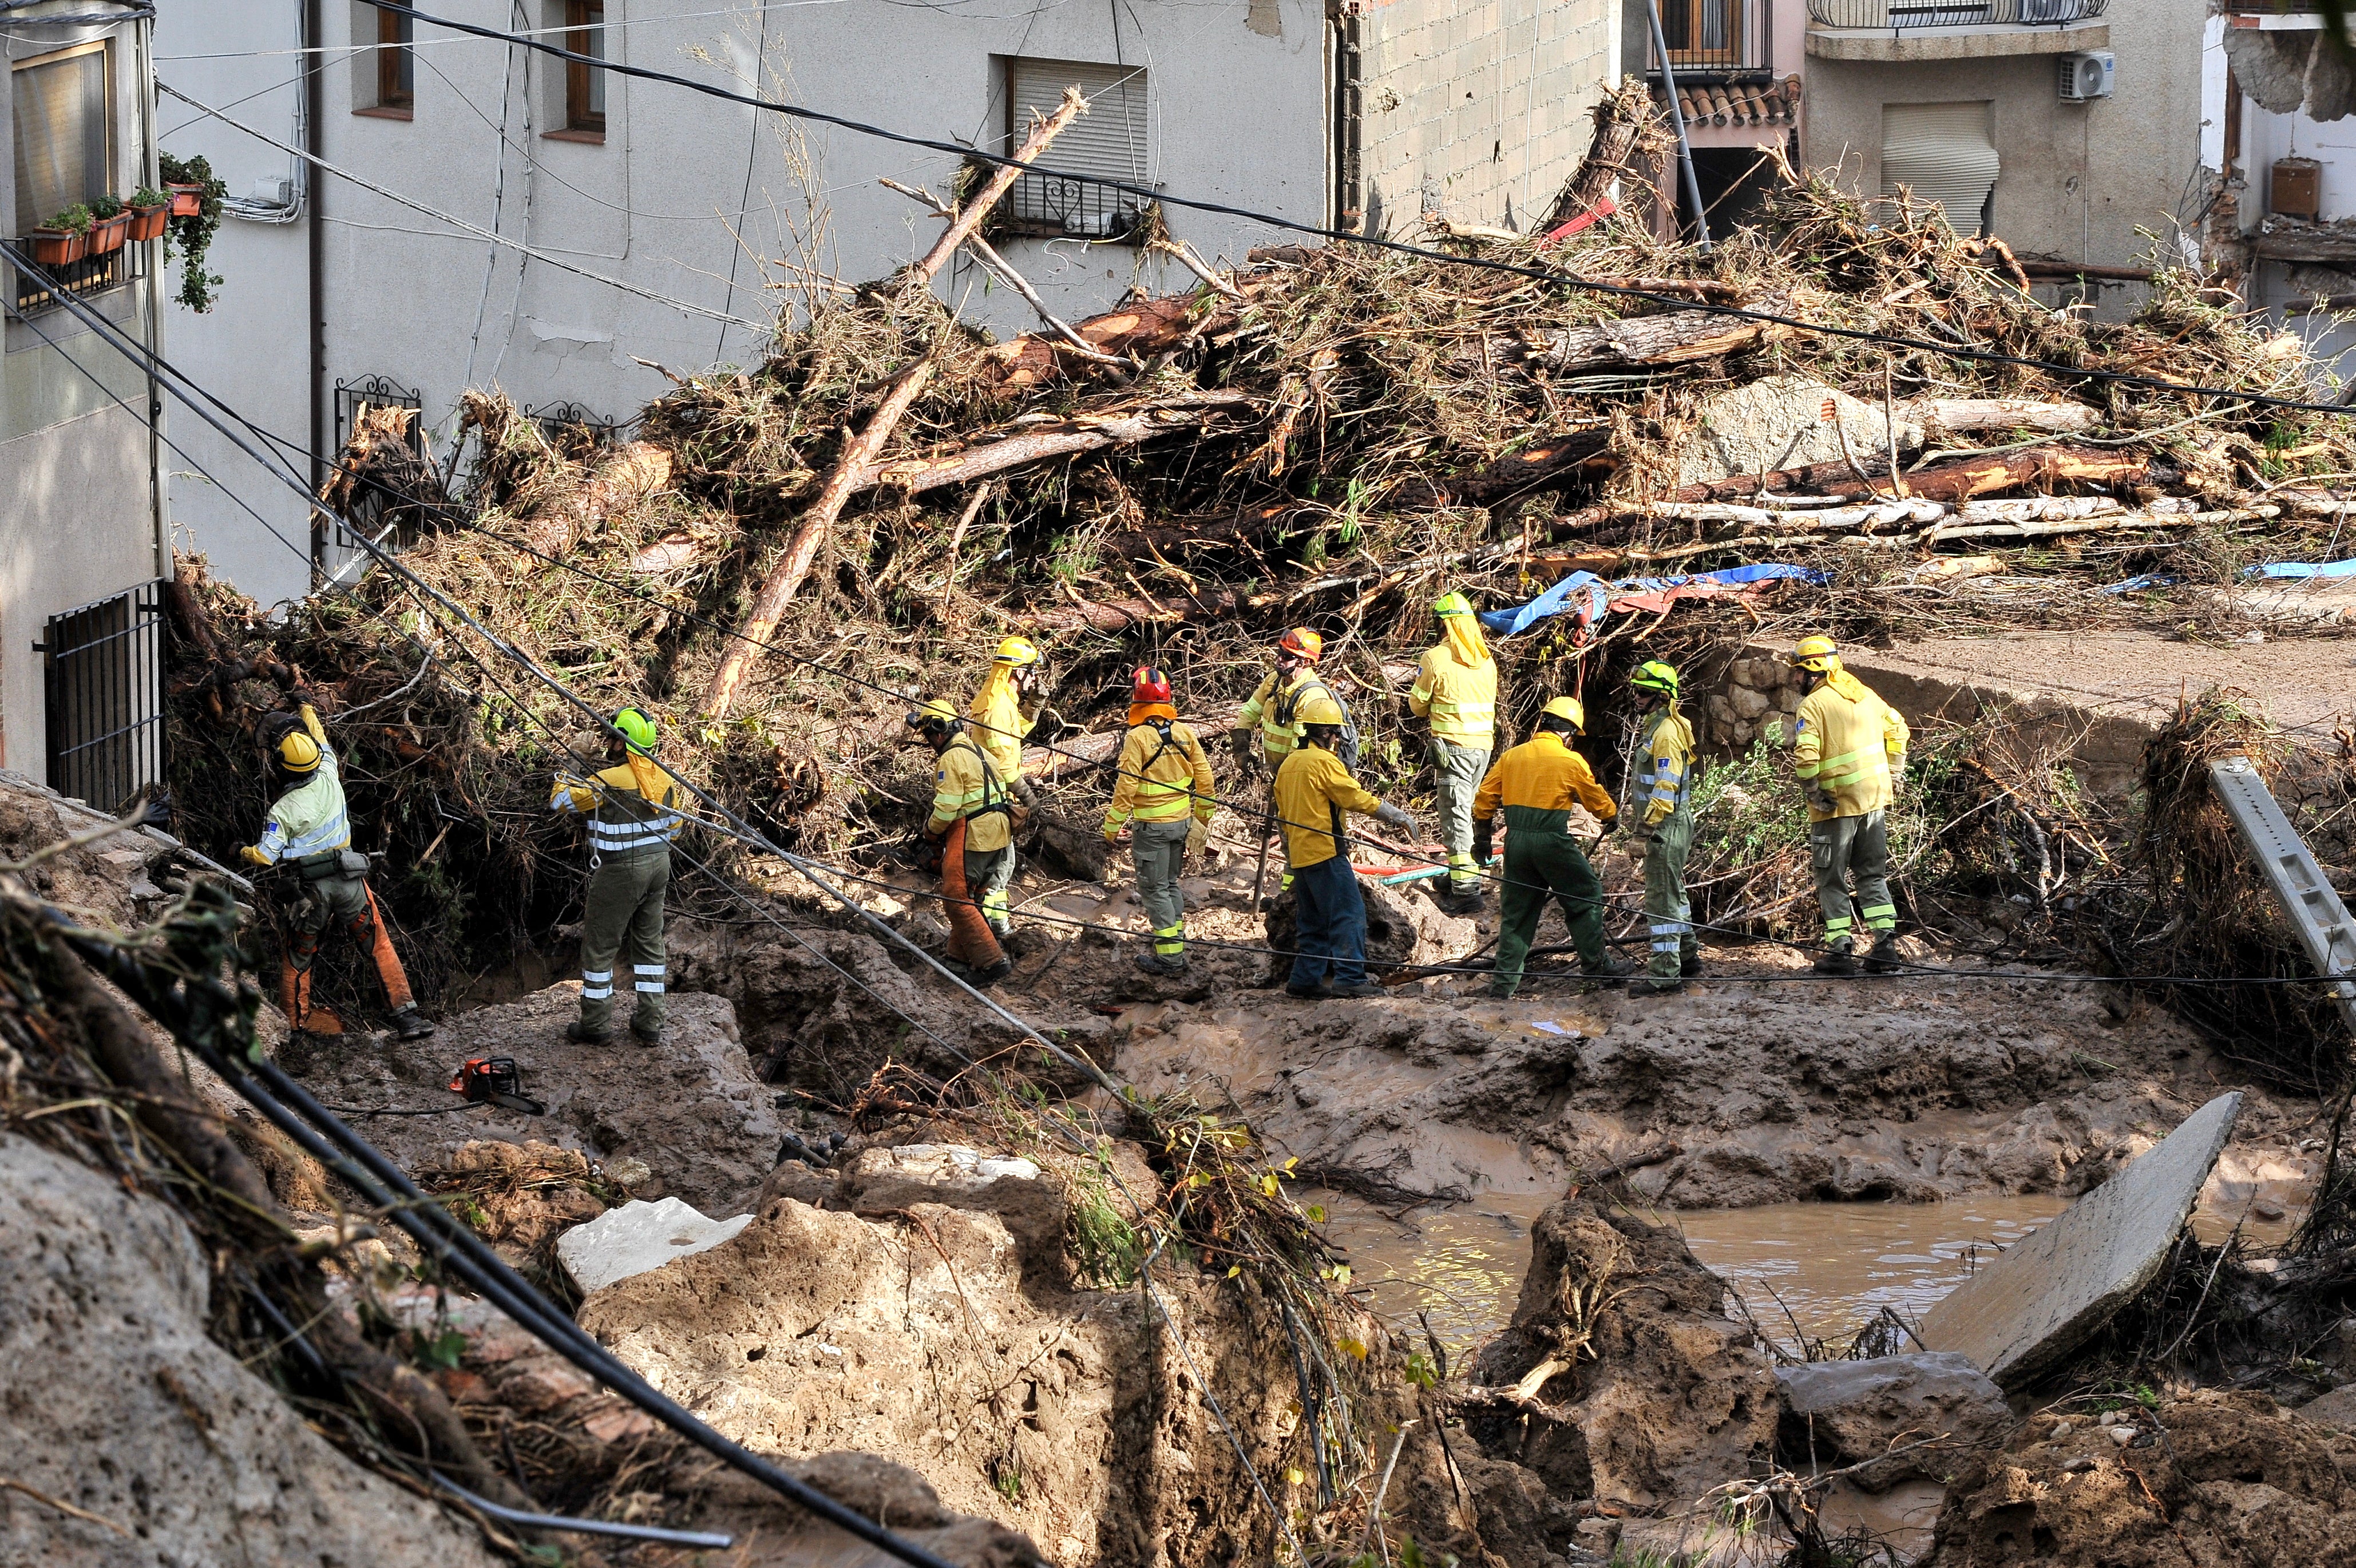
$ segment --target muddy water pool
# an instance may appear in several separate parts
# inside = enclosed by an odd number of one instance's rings
[[[1658,1218],[1681,1227],[1696,1257],[1728,1281],[1767,1335],[1790,1347],[1801,1335],[1818,1339],[1846,1337],[1886,1307],[1912,1322],[2000,1250],[2027,1236],[2065,1208],[2069,1200],[2047,1195],[1958,1199],[1934,1204],[1795,1203],[1740,1209],[1658,1211]],[[1453,1359],[1505,1326],[1529,1262],[1531,1225],[1554,1197],[1537,1193],[1489,1193],[1465,1205],[1417,1208],[1398,1219],[1346,1194],[1302,1195],[1327,1207],[1331,1237],[1349,1251],[1355,1283],[1367,1287],[1375,1309],[1411,1324],[1419,1310]],[[2232,1225],[2203,1211],[2195,1221],[2205,1240],[2215,1240]]]

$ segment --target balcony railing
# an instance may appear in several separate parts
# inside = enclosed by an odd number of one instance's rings
[[[1772,75],[1771,0],[1658,0],[1662,29],[1668,48],[1670,67],[1680,82],[1687,80],[1721,81]],[[1661,71],[1659,51],[1647,44],[1647,70],[1657,79]]]
[[[125,243],[110,252],[74,262],[19,269],[0,268],[14,274],[9,296],[13,312],[22,319],[62,308],[64,295],[94,296],[145,276],[147,243]],[[33,242],[27,238],[16,241],[16,247],[29,255]]]
[[[988,221],[993,234],[1141,242],[1146,202],[1135,195],[1093,180],[1059,175],[1026,174],[1018,178]]]
[[[1923,4],[1908,0],[1807,0],[1810,17],[1819,25],[1837,28],[1900,29],[2015,25],[2063,25],[2089,20],[2104,14],[2108,0],[1929,0]]]

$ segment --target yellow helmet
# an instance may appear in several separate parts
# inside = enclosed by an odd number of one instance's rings
[[[937,728],[946,731],[955,731],[962,721],[957,712],[946,700],[936,698],[925,702],[906,714],[905,722],[909,729],[919,732]]]
[[[1432,607],[1432,612],[1435,617],[1470,616],[1475,613],[1469,600],[1461,592],[1451,591],[1435,601]]]
[[[1796,668],[1818,673],[1831,673],[1841,667],[1835,642],[1828,637],[1814,636],[1803,639],[1796,645],[1790,658],[1790,663]]]
[[[1567,722],[1574,733],[1584,734],[1584,716],[1583,706],[1578,699],[1567,695],[1550,700],[1542,710],[1542,717],[1549,717]]]
[[[1340,726],[1346,721],[1339,703],[1331,694],[1321,688],[1305,695],[1299,705],[1295,716],[1297,721],[1306,725],[1324,725]]]
[[[999,644],[994,656],[994,663],[1012,668],[1020,668],[1038,663],[1042,659],[1041,653],[1033,644],[1020,636],[1009,636]]]
[[[293,729],[277,743],[276,750],[281,768],[289,774],[306,775],[316,771],[321,760],[320,747],[311,736],[301,728]]]

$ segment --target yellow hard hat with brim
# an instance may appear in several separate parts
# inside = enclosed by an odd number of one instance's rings
[[[1789,661],[1794,667],[1817,672],[1826,672],[1839,666],[1837,644],[1829,637],[1813,636],[1803,639],[1794,647]]]
[[[1584,734],[1584,707],[1577,698],[1563,696],[1549,701],[1542,711],[1542,716],[1555,718],[1568,722],[1575,732]]]
[[[276,751],[280,765],[286,772],[293,774],[307,774],[315,772],[319,766],[322,753],[318,745],[309,734],[299,728],[289,733],[277,743]]]
[[[1038,649],[1028,640],[1018,636],[1009,636],[999,644],[994,656],[994,663],[1017,668],[1028,666],[1041,661],[1042,656]]]
[[[1301,703],[1295,716],[1297,721],[1306,725],[1341,725],[1345,722],[1344,714],[1337,701],[1321,689],[1307,694]]]
[[[946,700],[936,698],[924,702],[907,714],[905,721],[907,728],[920,730],[937,726],[953,729],[960,723],[959,715]]]

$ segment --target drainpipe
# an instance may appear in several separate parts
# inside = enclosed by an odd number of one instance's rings
[[[1647,15],[1668,108],[1676,134],[1683,182],[1696,218],[1697,249],[1707,252],[1710,247],[1706,214],[1696,175],[1692,154],[1665,38],[1657,0],[1646,0]]]
[[[308,443],[311,455],[311,489],[315,496],[325,483],[324,458],[327,442],[327,365],[324,276],[325,269],[323,210],[326,180],[310,177],[305,216],[306,243],[309,411]],[[304,62],[301,145],[309,157],[305,160],[306,170],[316,166],[308,160],[324,156],[324,54],[306,52],[299,57]],[[323,585],[327,539],[325,521],[314,509],[310,517],[311,587],[316,590]],[[322,0],[301,0],[300,44],[306,51],[322,48]]]
[[[147,373],[147,424],[151,491],[151,521],[156,577],[168,579],[174,575],[161,426],[164,414],[163,397],[152,358]],[[136,79],[140,93],[141,183],[154,188],[161,185],[153,65],[153,17],[134,23],[134,48],[138,58]],[[145,333],[150,357],[160,357],[163,349],[161,241],[146,241],[150,268],[145,294]]]
[[[1335,38],[1333,227],[1345,231],[1361,232],[1364,225],[1363,151],[1364,101],[1361,0],[1341,0],[1335,18]]]

